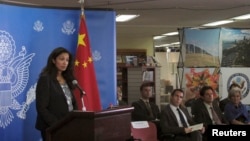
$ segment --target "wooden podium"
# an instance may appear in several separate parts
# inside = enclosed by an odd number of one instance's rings
[[[46,130],[47,134],[47,141],[125,141],[131,137],[131,123],[130,125],[131,119],[131,113],[134,108],[132,107],[118,107],[118,108],[100,111],[98,112],[92,112],[88,111],[84,112],[80,111],[73,111],[62,120]]]

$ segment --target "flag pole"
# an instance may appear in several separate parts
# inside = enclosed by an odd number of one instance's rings
[[[81,16],[84,16],[84,0],[79,0],[79,2],[81,6]],[[84,99],[83,96],[84,98],[83,94],[81,97],[82,107],[82,111],[86,111],[86,107],[84,103]]]
[[[81,107],[80,109],[84,111],[87,110],[98,111],[102,109],[101,104],[99,92],[98,83],[96,77],[94,66],[94,61],[92,57],[90,43],[87,30],[87,26],[85,22],[84,1],[85,0],[78,0],[81,5],[81,9],[80,24],[78,36],[78,41],[76,53],[75,70],[74,68],[75,74],[75,76],[80,79],[79,84],[80,85],[82,85],[86,93],[86,95],[82,97],[77,97],[79,102],[78,102]]]
[[[81,6],[81,16],[85,15],[84,14],[84,0],[79,0],[79,2]]]

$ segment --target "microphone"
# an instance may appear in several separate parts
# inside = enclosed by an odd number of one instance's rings
[[[86,95],[86,93],[79,85],[77,81],[78,80],[74,80],[72,81],[73,85],[74,85],[78,88],[81,94],[82,95]]]

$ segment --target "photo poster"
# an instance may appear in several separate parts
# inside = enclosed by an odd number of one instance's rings
[[[185,103],[191,102],[191,101],[200,97],[200,96],[199,92],[202,87],[206,85],[210,86],[215,90],[215,94],[214,96],[216,99],[219,95],[219,86],[220,72],[219,68],[185,68],[184,71],[184,78],[185,86],[184,84],[185,90],[185,94],[186,94],[184,99]]]
[[[185,28],[183,32],[183,42],[181,52],[183,53],[181,54],[183,57],[184,67],[216,67],[220,66],[219,59],[219,46],[220,28],[208,29],[195,29]]]
[[[249,94],[250,84],[249,79],[250,73],[249,68],[229,68],[223,67],[221,68],[222,80],[222,85],[223,83],[222,90],[222,99],[226,98],[228,95],[228,90],[229,86],[233,83],[235,83],[239,86],[242,91],[242,103],[246,104],[250,104],[250,98]]]
[[[250,29],[246,29],[226,28],[222,28],[221,31],[221,35],[220,40],[222,48],[222,61],[221,66],[224,67],[249,67],[250,65]]]

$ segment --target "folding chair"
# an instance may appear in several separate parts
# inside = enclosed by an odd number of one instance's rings
[[[153,122],[149,121],[134,121],[136,122],[131,122],[131,134],[133,138],[134,141],[158,141],[157,136],[157,130],[156,126]]]

